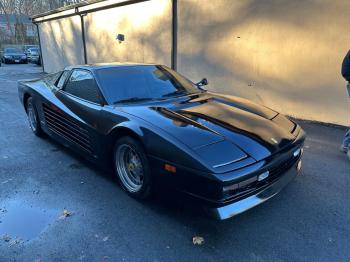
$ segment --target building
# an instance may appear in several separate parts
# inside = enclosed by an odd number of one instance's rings
[[[34,21],[38,24],[45,72],[61,71],[66,65],[87,63],[121,61],[152,62],[165,64],[173,67],[194,81],[207,77],[209,81],[208,89],[215,91],[246,97],[283,113],[299,118],[346,125],[350,125],[349,104],[345,89],[345,83],[339,72],[342,59],[350,47],[349,20],[350,0],[310,0],[306,1],[274,0],[259,1],[255,0],[244,1],[234,0],[110,0],[81,4],[56,10],[34,17]]]

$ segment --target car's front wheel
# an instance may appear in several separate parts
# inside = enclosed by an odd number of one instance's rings
[[[148,160],[144,150],[142,146],[139,142],[134,139],[130,137],[123,137],[118,139],[115,145],[114,150],[114,164],[115,172],[118,177],[121,184],[123,188],[127,193],[133,197],[140,199],[145,199],[150,195],[152,186],[152,182],[151,173]]]
[[[34,134],[40,137],[43,135],[43,132],[40,125],[39,120],[38,114],[32,97],[27,98],[27,102],[26,106],[28,119],[29,125]]]

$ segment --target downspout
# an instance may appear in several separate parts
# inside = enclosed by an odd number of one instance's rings
[[[44,67],[43,56],[41,42],[39,28],[38,24],[34,22],[35,26],[36,24],[36,28],[39,44],[40,52],[40,56],[41,64],[43,72],[45,72]]]
[[[86,64],[88,63],[87,59],[87,55],[86,42],[85,31],[84,16],[88,15],[85,13],[79,13],[79,9],[77,6],[75,9],[75,13],[79,15],[80,16],[81,26],[82,37],[83,47],[84,63]]]
[[[175,70],[177,69],[177,34],[178,26],[177,7],[177,0],[172,0],[172,36],[171,55],[171,68]]]

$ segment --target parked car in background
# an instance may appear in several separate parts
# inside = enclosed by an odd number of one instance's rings
[[[305,134],[299,125],[275,111],[242,98],[209,92],[202,88],[207,84],[206,78],[195,84],[167,66],[147,64],[120,64],[116,63],[67,67],[63,72],[46,76],[44,79],[19,82],[18,88],[19,97],[28,116],[30,127],[35,135],[40,136],[45,133],[90,160],[114,171],[124,190],[133,197],[142,199],[148,196],[153,187],[166,185],[175,188],[199,201],[218,219],[225,219],[245,211],[267,200],[275,195],[293,179],[300,171]]]
[[[5,48],[2,55],[2,62],[6,64],[11,63],[28,63],[28,61],[27,57],[25,53],[19,49],[15,48]]]
[[[24,45],[23,48],[23,52],[27,55],[28,55],[29,49],[34,48],[40,49],[39,48],[39,46],[37,45]]]
[[[39,49],[37,48],[29,48],[27,54],[28,62],[37,64],[39,59],[40,59],[39,53]]]

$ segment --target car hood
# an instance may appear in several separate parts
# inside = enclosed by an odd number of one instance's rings
[[[285,117],[270,109],[241,98],[210,93],[205,93],[176,99],[170,103],[166,102],[147,106],[136,106],[124,107],[123,110],[157,126],[161,128],[192,149],[197,150],[205,150],[204,146],[211,145],[225,141],[230,143],[237,147],[238,151],[233,149],[238,158],[243,157],[245,154],[257,160],[263,159],[280,150],[295,140],[295,136],[292,133],[296,125]],[[221,148],[227,148],[227,145]]]
[[[7,56],[25,56],[25,54],[23,53],[5,53],[2,55]]]

